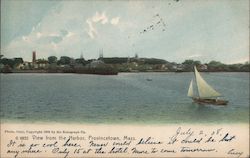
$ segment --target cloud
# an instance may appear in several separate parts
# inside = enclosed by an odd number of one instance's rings
[[[99,12],[95,12],[97,13],[92,17],[92,21],[96,23],[99,22],[103,23],[101,24],[106,24],[108,21],[108,17],[107,17],[105,12],[101,12],[103,13],[101,15]]]
[[[87,19],[86,22],[88,24],[89,28],[88,32],[87,32],[90,38],[92,39],[96,38],[94,37],[97,36],[97,30],[94,28],[93,23],[90,19]]]
[[[189,58],[197,58],[202,57],[202,54],[193,54],[189,56],[187,57]]]
[[[98,34],[95,24],[98,24],[99,23],[103,25],[111,23],[109,24],[112,24],[114,26],[118,24],[120,19],[120,17],[115,17],[111,18],[110,22],[109,19],[109,17],[107,16],[105,11],[104,11],[101,13],[100,13],[97,11],[94,15],[86,20],[87,25],[88,23],[88,28],[87,33],[91,39],[94,39]]]
[[[43,16],[37,23],[29,27],[28,31],[17,36],[7,45],[2,46],[1,51],[7,57],[23,56],[25,60],[31,60],[31,54],[33,50],[37,51],[38,58],[52,55],[59,56],[65,55],[73,57],[79,57],[82,50],[86,58],[96,58],[98,55],[98,49],[103,48],[105,56],[133,56],[135,52],[144,57],[157,57],[172,61],[181,62],[188,57],[198,59],[201,61],[218,60],[224,62],[229,62],[238,59],[243,61],[248,54],[249,42],[248,35],[249,31],[247,18],[241,19],[245,13],[234,14],[234,11],[239,12],[243,10],[239,9],[235,10],[229,7],[221,7],[222,2],[216,4],[209,2],[209,6],[205,3],[192,3],[184,2],[169,6],[168,2],[160,1],[142,1],[119,1],[119,3],[104,3],[97,1],[75,1],[71,2],[67,1],[58,1],[58,5],[54,6],[47,12]],[[156,30],[144,35],[138,34],[143,28],[151,24],[154,14],[158,12],[167,23],[167,29],[164,33]],[[23,19],[27,24],[31,21],[28,19]],[[141,10],[148,10],[148,12],[141,12]],[[15,27],[21,27],[17,23]],[[225,3],[230,5],[231,1]],[[217,10],[219,6],[222,10]],[[238,2],[231,2],[239,4]]]
[[[242,57],[238,59],[234,59],[228,62],[228,64],[233,64],[244,63],[249,62],[249,56],[244,56],[246,57]]]
[[[74,36],[76,34],[72,32],[68,32],[68,33],[65,37],[69,38],[70,37]]]
[[[39,39],[37,42],[41,44],[47,44],[52,42],[55,43],[59,43],[64,39],[60,36],[56,35],[52,35],[48,36],[45,36]]]
[[[120,17],[115,17],[117,18],[112,18],[110,23],[113,25],[117,25],[119,23]]]
[[[60,33],[62,36],[66,36],[69,32],[66,30],[61,30]]]
[[[86,58],[96,58],[98,55],[98,49],[103,48],[105,52],[105,56],[121,56],[125,53],[127,53],[126,49],[128,48],[126,36],[123,35],[127,31],[131,31],[130,27],[125,27],[127,23],[135,24],[129,20],[126,16],[117,16],[117,9],[113,7],[105,7],[106,4],[102,3],[98,3],[99,6],[91,8],[92,2],[85,3],[77,1],[72,2],[60,1],[58,5],[54,7],[48,12],[44,14],[43,18],[31,27],[30,28],[30,33],[22,34],[22,36],[14,38],[7,46],[1,48],[4,53],[4,56],[9,57],[13,57],[22,56],[27,61],[31,61],[31,54],[34,49],[37,53],[38,58],[47,57],[52,55],[59,56],[65,55],[73,57],[79,57],[81,52],[86,53]],[[109,8],[109,10],[98,10],[101,8]],[[121,12],[126,12],[127,8],[125,7],[119,10],[126,9]],[[110,43],[117,43],[114,45],[110,45]],[[127,18],[121,21],[121,18]],[[124,25],[121,27],[122,22]],[[125,29],[119,29],[122,27]]]
[[[22,36],[22,40],[26,42],[30,42],[30,39],[26,36]]]
[[[36,35],[37,38],[39,38],[43,35],[42,34],[41,32],[37,32]]]
[[[88,23],[89,29],[87,32],[90,38],[93,39],[98,35],[96,28],[94,27],[94,23],[96,23],[107,24],[108,22],[108,16],[107,18],[106,13],[105,11],[100,14],[99,12],[94,13],[96,14],[90,18],[89,17],[86,21],[87,25]]]
[[[51,42],[52,48],[55,50],[59,49],[58,48],[57,44],[53,42]]]
[[[62,36],[64,38],[69,38],[75,36],[75,33],[73,32],[68,31],[63,29],[63,30],[60,31],[60,35],[55,34],[55,35],[60,36]]]

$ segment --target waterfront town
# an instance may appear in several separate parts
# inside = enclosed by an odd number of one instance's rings
[[[81,73],[104,74],[116,74],[119,72],[188,72],[193,71],[193,66],[196,65],[199,71],[208,72],[249,72],[250,70],[249,62],[236,64],[224,64],[218,61],[211,61],[208,63],[201,63],[200,61],[192,60],[186,60],[182,63],[170,62],[163,59],[139,57],[137,53],[132,57],[104,57],[102,52],[99,54],[99,58],[95,59],[85,59],[81,53],[80,57],[75,59],[67,56],[61,56],[59,59],[55,56],[50,56],[46,59],[42,58],[43,59],[37,58],[38,53],[35,51],[31,53],[32,57],[32,61],[24,61],[22,57],[6,58],[2,55],[0,55],[0,71],[3,73],[11,73],[9,72],[18,73],[75,73],[79,72]]]

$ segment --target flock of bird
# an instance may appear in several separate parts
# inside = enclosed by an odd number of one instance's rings
[[[160,30],[165,31],[166,29],[166,24],[163,19],[159,14],[157,14],[152,17],[157,19],[157,22],[153,23],[155,24],[152,24],[144,29],[144,30],[140,32],[140,34],[144,34],[145,33],[153,30],[157,28],[158,27],[162,26],[162,29]]]
[[[154,23],[144,29],[139,33],[142,34],[143,34],[153,30],[157,28],[158,27],[163,26],[161,27],[161,31],[163,31],[163,33],[166,29],[166,24],[163,19],[159,14],[158,12],[157,14],[152,17],[154,18],[158,21]],[[178,0],[174,0],[172,1],[179,2],[179,0]],[[170,2],[169,5],[171,4]]]
[[[158,13],[154,15],[153,18],[152,22],[149,26],[142,30],[139,34],[140,34],[139,36],[146,33],[159,29],[163,32],[166,31],[167,26],[165,22],[162,17],[161,17],[159,13]],[[133,37],[133,35],[128,35],[127,38],[129,39]],[[132,45],[133,49],[135,47],[135,43],[133,43]],[[174,0],[172,1],[178,2],[181,0]],[[168,5],[170,5],[173,3],[169,2]],[[152,8],[155,8],[153,5]]]

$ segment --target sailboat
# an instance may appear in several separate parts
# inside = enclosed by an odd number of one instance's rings
[[[187,96],[191,97],[192,98],[194,102],[201,104],[221,105],[227,105],[228,101],[220,99],[217,98],[221,96],[221,94],[211,87],[202,77],[198,71],[197,72],[196,66],[194,66],[195,80],[193,79],[191,80],[190,85],[189,87]],[[198,87],[196,88],[198,92],[194,93],[194,86]],[[197,82],[194,82],[195,81]]]

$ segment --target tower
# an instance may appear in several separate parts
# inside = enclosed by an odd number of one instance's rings
[[[83,53],[81,51],[80,59],[83,59]]]
[[[127,59],[127,63],[130,63],[130,57],[128,55]]]
[[[139,58],[137,53],[135,53],[135,57],[134,58],[138,59]]]
[[[102,48],[99,52],[99,59],[103,59],[103,50]]]
[[[35,63],[36,63],[36,51],[33,51],[32,54],[32,62]]]

